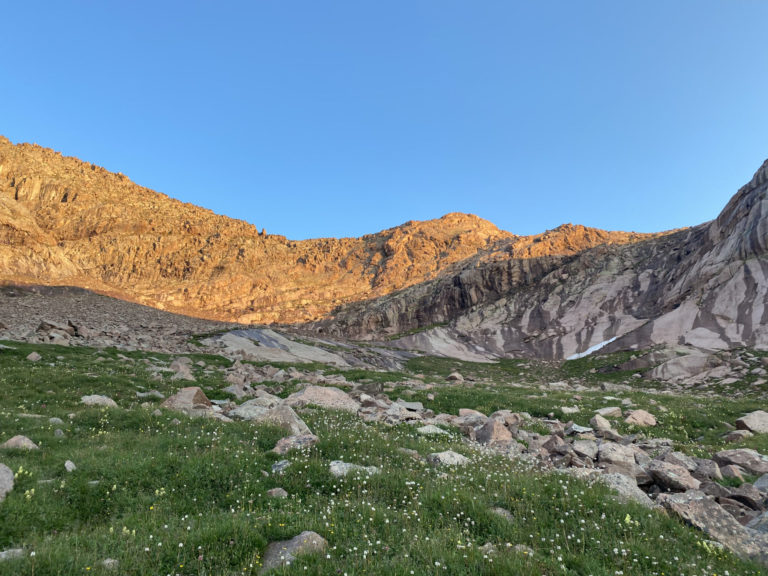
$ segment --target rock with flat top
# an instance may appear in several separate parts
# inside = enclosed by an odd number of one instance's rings
[[[308,405],[312,405],[355,413],[360,409],[361,405],[344,391],[334,387],[308,386],[300,391],[290,395],[285,401],[286,404],[293,407],[302,407]]]
[[[747,430],[753,433],[762,434],[768,433],[768,412],[761,410],[757,410],[737,419],[735,423],[737,428],[741,430]]]

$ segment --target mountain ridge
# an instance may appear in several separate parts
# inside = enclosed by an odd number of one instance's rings
[[[463,261],[484,252],[530,258],[557,253],[570,254],[598,244],[636,242],[656,235],[603,231],[568,224],[536,236],[518,236],[500,229],[477,216],[451,212],[436,220],[415,221],[357,238],[325,238],[297,241],[259,231],[255,226],[167,196],[135,184],[125,176],[34,144],[14,144],[0,137],[0,260],[2,281],[80,286],[162,309],[213,319],[254,323],[292,323],[319,320],[340,306],[383,296],[457,270]]]

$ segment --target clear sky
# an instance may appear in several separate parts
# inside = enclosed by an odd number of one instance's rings
[[[23,1],[5,3],[2,10],[0,132],[15,142],[34,142],[126,174],[135,182],[294,239],[327,236],[355,236],[456,211],[476,214],[516,234],[532,234],[569,222],[609,229],[658,231],[711,220],[768,156],[768,2],[760,0],[529,1],[365,0],[137,1]]]

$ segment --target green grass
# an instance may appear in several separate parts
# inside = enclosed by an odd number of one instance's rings
[[[0,460],[19,474],[16,487],[0,505],[0,548],[24,547],[26,558],[0,562],[1,575],[148,574],[213,575],[257,574],[267,543],[313,529],[329,541],[327,555],[307,556],[274,574],[492,575],[497,574],[650,575],[763,574],[760,568],[723,552],[710,552],[700,544],[706,537],[675,519],[636,506],[616,503],[605,489],[564,476],[533,471],[493,453],[476,451],[455,432],[437,439],[419,436],[411,426],[368,425],[353,415],[309,408],[300,413],[321,441],[312,449],[287,455],[292,464],[282,476],[269,473],[278,456],[269,451],[284,433],[272,427],[192,419],[165,410],[160,417],[152,414],[159,400],[142,407],[134,392],[155,388],[167,395],[188,383],[154,379],[145,360],[166,365],[172,358],[150,353],[126,353],[133,361],[120,360],[118,351],[5,343],[17,349],[0,351],[0,441],[22,433],[41,445],[39,452],[0,451]],[[602,391],[579,392],[583,399],[575,401],[572,392],[544,392],[536,387],[546,376],[525,377],[538,369],[528,362],[511,361],[496,365],[457,364],[464,374],[477,380],[472,386],[442,386],[414,392],[413,398],[438,411],[513,409],[541,416],[562,405],[582,405],[576,420],[585,424],[594,408],[608,404]],[[677,435],[688,450],[718,445],[721,420],[731,421],[750,406],[749,400],[724,400],[710,406],[701,399],[647,394],[635,390],[620,394],[659,416],[660,424],[651,435]],[[472,458],[470,467],[438,471],[400,451],[405,447],[423,455],[451,448]],[[327,465],[334,459],[381,468],[381,474],[332,478]],[[429,382],[457,363],[438,359],[420,359],[412,364]],[[195,375],[213,398],[226,384],[220,372],[194,366]],[[404,382],[409,373],[345,372],[349,380]],[[118,401],[118,409],[86,408],[79,403],[80,395],[106,394]],[[266,490],[280,486],[291,495],[285,500],[269,499]],[[515,519],[511,522],[490,512],[496,505],[507,509]],[[101,562],[109,557],[120,561],[119,571],[108,571]],[[38,364],[23,359],[34,348],[44,357]],[[229,365],[223,358],[203,356],[207,365]],[[67,474],[63,461],[72,459],[78,470]],[[514,551],[517,544],[532,548],[533,556]],[[483,553],[482,545],[493,543],[496,554]],[[662,414],[651,401],[665,405],[670,411]],[[50,424],[52,415],[61,418],[65,424]],[[391,396],[407,391],[402,383]]]

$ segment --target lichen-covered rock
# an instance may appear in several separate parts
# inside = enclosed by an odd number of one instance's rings
[[[763,434],[768,432],[768,412],[761,410],[757,410],[737,419],[735,423],[737,428],[743,430],[747,430],[753,433]]]
[[[469,465],[470,459],[451,450],[438,453],[432,453],[427,456],[427,461],[434,466],[443,466],[448,467]]]

